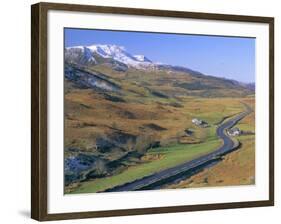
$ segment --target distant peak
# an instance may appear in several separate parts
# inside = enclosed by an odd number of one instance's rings
[[[120,51],[124,51],[126,50],[124,46],[122,46],[111,44],[95,44],[87,46],[87,48],[95,50],[99,48],[105,50],[109,50],[114,51],[118,50]]]
[[[117,45],[113,44],[91,44],[93,45],[67,47],[66,50],[74,51],[71,53],[78,53],[76,52],[78,49],[83,52],[90,56],[91,53],[93,58],[94,58],[96,54],[104,58],[111,58],[117,61],[132,67],[139,68],[143,68],[145,69],[149,67],[154,66],[154,63],[145,56],[143,55],[133,55],[126,50],[124,46]]]

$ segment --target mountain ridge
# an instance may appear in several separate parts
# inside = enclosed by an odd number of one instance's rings
[[[145,56],[143,55],[133,55],[126,51],[126,49],[122,46],[114,45],[110,44],[104,45],[95,44],[97,45],[81,46],[77,46],[69,47],[65,48],[66,52],[65,51],[66,59],[66,60],[70,60],[68,61],[83,63],[85,65],[90,64],[97,64],[97,63],[94,59],[93,61],[94,55],[97,55],[105,59],[112,59],[119,62],[124,64],[128,67],[133,67],[139,69],[156,66],[155,65],[155,64]],[[81,58],[83,59],[85,60],[81,60]]]
[[[146,70],[154,70],[156,69],[161,70],[161,69],[170,71],[184,72],[189,73],[193,75],[202,76],[212,77],[232,81],[247,88],[251,90],[255,89],[255,82],[246,83],[231,79],[209,75],[206,75],[200,72],[183,66],[173,65],[166,64],[158,62],[154,62],[144,55],[140,54],[134,55],[128,52],[125,47],[113,44],[93,44],[86,46],[73,46],[65,48],[65,61],[71,64],[74,64],[86,66],[91,66],[100,64],[105,63],[110,64],[114,70],[121,71],[125,71],[129,68],[139,69]]]

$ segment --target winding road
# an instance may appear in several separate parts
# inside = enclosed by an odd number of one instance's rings
[[[243,112],[230,119],[218,126],[216,133],[219,138],[223,140],[223,144],[219,148],[214,151],[210,153],[195,159],[176,166],[171,168],[166,169],[164,170],[134,181],[132,182],[117,186],[111,189],[106,190],[107,192],[126,191],[132,191],[146,189],[152,189],[155,185],[163,183],[167,180],[180,175],[196,168],[204,166],[204,164],[207,164],[236,149],[239,145],[239,143],[234,141],[227,135],[226,136],[225,130],[232,127],[239,121],[252,112],[252,109],[248,105],[244,104],[246,110]]]

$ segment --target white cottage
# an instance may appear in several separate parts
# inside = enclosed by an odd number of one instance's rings
[[[230,136],[237,136],[241,134],[241,130],[238,128],[237,127],[227,130],[227,134]]]

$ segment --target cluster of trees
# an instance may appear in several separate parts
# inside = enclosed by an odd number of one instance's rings
[[[125,147],[128,152],[135,151],[139,153],[140,155],[144,155],[149,149],[157,146],[160,145],[160,142],[155,141],[155,139],[153,135],[149,134],[144,134],[146,135],[141,135],[137,137],[135,141],[133,139],[129,139],[126,144]]]

